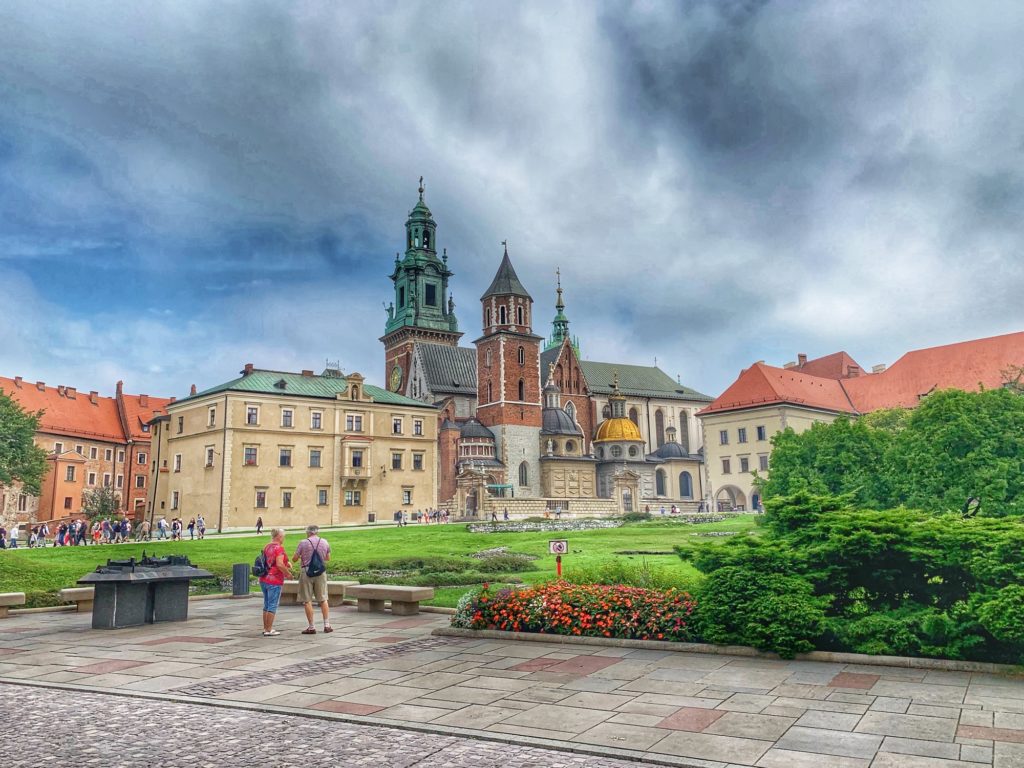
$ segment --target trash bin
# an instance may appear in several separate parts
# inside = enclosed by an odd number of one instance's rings
[[[245,562],[240,564],[233,564],[232,571],[232,597],[248,597],[250,590],[250,565]]]

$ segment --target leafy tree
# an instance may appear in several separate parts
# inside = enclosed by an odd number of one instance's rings
[[[83,511],[88,519],[109,518],[118,515],[120,511],[120,497],[110,485],[86,491],[83,496]]]
[[[42,481],[47,471],[46,452],[35,444],[34,439],[43,412],[30,413],[26,411],[15,401],[0,389],[0,485],[10,485],[16,482],[20,482],[25,492],[31,495],[39,495]]]

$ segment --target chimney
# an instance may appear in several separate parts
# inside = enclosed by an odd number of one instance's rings
[[[173,402],[172,403],[176,401],[176,396],[172,396],[169,398],[169,402]]]
[[[794,368],[798,365],[797,364],[796,362],[791,361],[784,364],[783,368],[787,370]]]
[[[37,381],[36,386],[39,391],[45,391],[45,383],[41,381]]]
[[[197,386],[193,383],[190,388],[190,395],[193,396],[197,394]]]
[[[90,391],[89,398],[90,402],[94,405],[98,405],[98,391]]]
[[[65,392],[66,396],[70,399],[76,399],[76,387],[65,387]]]
[[[119,399],[123,394],[123,380],[118,380],[116,384],[116,395]]]
[[[65,389],[64,385],[58,385],[57,388],[58,393],[61,397],[65,395]]]
[[[144,408],[148,407],[148,394],[139,394],[139,403],[140,407]]]
[[[18,389],[22,387],[23,377],[20,376],[16,376],[14,380],[15,381],[15,385]]]
[[[301,373],[302,376],[307,377],[312,377],[314,376],[314,372],[312,370],[304,369],[303,369]]]
[[[246,363],[242,372],[241,372],[243,376],[247,376],[251,374],[254,369],[254,365],[251,363]]]
[[[872,367],[872,373],[876,373],[874,374],[885,372],[887,365],[883,363],[881,364],[877,364]]]
[[[859,377],[860,373],[860,369],[859,365],[848,365],[847,370],[847,374],[849,378]]]
[[[798,353],[797,357],[798,361],[798,365],[802,367],[807,363],[807,355],[804,353]]]

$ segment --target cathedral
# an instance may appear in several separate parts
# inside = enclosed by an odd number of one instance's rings
[[[570,334],[560,273],[555,286],[555,314],[547,337],[535,332],[534,300],[515,272],[506,243],[493,280],[480,298],[479,332],[471,347],[458,345],[462,336],[449,290],[452,273],[446,248],[438,256],[437,225],[425,201],[421,178],[419,198],[406,220],[405,257],[396,254],[391,280],[395,289],[381,341],[385,349],[385,378],[391,391],[429,403],[439,408],[438,453],[438,502],[468,516],[499,512],[526,516],[559,509],[581,514],[611,514],[674,506],[694,511],[704,498],[703,441],[696,413],[713,399],[676,381],[659,368],[583,360],[578,339]]]

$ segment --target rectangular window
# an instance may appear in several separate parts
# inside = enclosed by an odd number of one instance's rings
[[[181,471],[182,455],[180,454],[175,454],[173,458],[173,471],[177,473]]]
[[[118,463],[124,463],[125,459],[125,454],[124,450],[119,450],[118,453],[118,457],[117,459]]]
[[[177,433],[180,434],[183,432],[184,420],[184,416],[179,416],[177,419]]]
[[[138,455],[138,460],[137,462],[139,466],[144,466],[147,461],[147,454],[141,451]]]
[[[757,441],[762,441],[766,439],[766,430],[765,426],[756,426]]]
[[[311,414],[311,429],[318,430],[322,429],[322,420],[323,416],[322,412],[317,411],[313,411]]]
[[[258,448],[255,446],[244,446],[244,466],[256,466],[258,461]]]
[[[420,419],[415,419],[413,422],[413,434],[417,436],[423,436],[423,421]]]
[[[731,462],[729,458],[722,458],[722,474],[731,474]]]
[[[79,444],[78,446],[77,444],[75,449],[77,453],[84,456],[84,450],[83,446]]]
[[[402,453],[392,453],[392,470],[402,470]]]
[[[324,488],[318,488],[318,506],[326,506],[328,503],[328,489]]]
[[[208,410],[208,426],[213,428],[216,424],[216,407],[210,407]]]
[[[429,283],[425,284],[425,304],[428,306],[437,306],[437,300],[436,285]]]
[[[96,477],[97,477],[95,472],[88,472],[88,485],[92,486],[96,486]]]
[[[403,418],[393,418],[392,430],[393,434],[402,434],[403,430]]]
[[[210,468],[214,467],[214,460],[215,452],[213,447],[207,446],[205,450],[205,467]]]
[[[309,458],[309,466],[312,468],[319,468],[322,466],[321,461],[321,449],[310,449]]]
[[[727,430],[720,430],[719,437],[720,435],[720,445],[726,445],[729,443],[728,432]]]
[[[292,508],[292,491],[287,491],[287,490],[282,492],[282,500],[281,504],[282,508]]]
[[[22,512],[27,510],[27,495],[21,494],[18,498],[18,511],[22,511]]]
[[[172,491],[171,506],[171,510],[177,510],[179,507],[179,491],[174,490],[176,491]]]
[[[76,469],[74,466],[68,466],[66,469],[66,481],[71,482],[75,481]]]
[[[769,455],[759,455],[759,469],[762,471],[767,471],[769,468]]]
[[[293,426],[293,409],[282,409],[281,414],[281,427],[289,428]]]
[[[740,473],[746,473],[750,471],[749,466],[749,457],[740,457]]]
[[[256,508],[266,508],[266,491],[262,489],[257,489],[255,493],[255,504]]]
[[[145,475],[140,474],[136,476],[136,480],[135,484],[136,488],[140,488],[140,489],[145,487],[145,482],[146,478]]]
[[[104,473],[103,478],[103,487],[110,487],[111,481],[111,477],[110,473]]]
[[[63,453],[64,447],[63,442],[54,442],[54,453],[58,454]]]
[[[747,443],[747,432],[746,428],[738,428],[738,443]]]
[[[259,408],[256,406],[247,406],[246,411],[246,425],[258,425],[259,421]]]
[[[346,490],[345,493],[344,502],[346,506],[361,506],[361,491],[356,491]]]
[[[93,460],[97,459],[98,455],[98,449],[94,446],[90,448],[90,454],[89,458]]]
[[[119,489],[123,488],[124,480],[124,475],[119,473],[116,477],[115,488]]]
[[[347,414],[346,417],[346,431],[359,432],[363,432],[363,419],[362,415]]]
[[[359,468],[363,466],[363,450],[352,450],[351,455],[351,467]]]
[[[107,461],[111,461],[113,457],[113,450],[109,448],[105,450],[105,460]]]
[[[403,489],[402,494],[402,501],[403,505],[412,505],[412,489]]]
[[[64,502],[64,508],[67,509],[71,509],[72,505],[72,498],[70,497],[65,497]]]
[[[423,470],[423,454],[419,453],[413,453],[413,470]]]
[[[292,452],[290,448],[281,448],[279,454],[279,466],[284,467],[288,467],[292,466]]]

